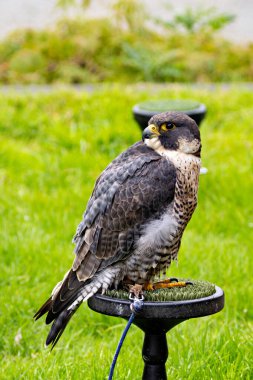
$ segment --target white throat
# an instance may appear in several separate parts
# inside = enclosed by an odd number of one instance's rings
[[[144,142],[146,145],[154,150],[160,155],[165,157],[172,161],[175,165],[177,168],[178,166],[178,162],[182,160],[182,158],[184,162],[186,161],[190,161],[200,166],[201,161],[199,157],[195,156],[196,155],[192,154],[198,150],[197,144],[199,144],[200,143],[196,141],[198,140],[193,140],[193,142],[188,144],[183,140],[179,141],[179,149],[177,150],[173,150],[165,149],[162,145],[158,137],[155,137],[151,139],[145,139]]]

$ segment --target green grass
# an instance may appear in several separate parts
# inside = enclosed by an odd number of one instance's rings
[[[191,98],[205,103],[208,109],[208,114],[201,128],[203,147],[203,165],[209,169],[208,174],[201,176],[198,207],[185,233],[180,251],[178,265],[173,263],[168,275],[211,281],[222,287],[226,295],[225,309],[217,315],[189,321],[174,328],[168,335],[170,354],[167,364],[168,377],[175,380],[188,379],[252,379],[253,330],[252,287],[253,261],[252,257],[253,229],[253,206],[252,199],[253,177],[253,92],[237,88],[205,90],[192,90],[187,87],[170,87],[163,90],[150,86],[142,90],[126,85],[122,90],[118,87],[104,87],[91,93],[76,92],[72,90],[64,90],[46,94],[25,95],[15,94],[0,94],[0,172],[1,200],[0,204],[1,222],[0,237],[1,241],[0,344],[1,358],[0,379],[106,379],[116,346],[125,324],[124,320],[100,315],[90,311],[86,305],[79,309],[53,352],[43,347],[48,330],[43,321],[33,322],[32,316],[70,266],[73,259],[71,239],[80,220],[95,180],[103,168],[119,153],[140,138],[140,132],[131,115],[131,107],[136,103],[150,99],[173,97]],[[142,333],[132,326],[123,347],[116,368],[115,379],[141,379],[142,368],[141,357]]]

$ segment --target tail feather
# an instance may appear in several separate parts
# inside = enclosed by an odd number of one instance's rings
[[[45,314],[51,310],[52,304],[52,298],[50,297],[41,307],[35,314],[33,318],[36,320],[37,320]]]
[[[35,321],[41,317],[45,314],[47,314],[46,319],[46,324],[53,322],[49,333],[46,341],[46,345],[52,344],[52,350],[56,344],[64,331],[69,321],[82,302],[83,298],[79,296],[80,290],[84,285],[78,279],[75,272],[74,273],[71,269],[64,279],[59,288],[41,307],[34,315]],[[71,305],[74,303],[73,307]]]
[[[91,297],[101,289],[103,293],[108,288],[111,283],[111,279],[115,277],[115,273],[111,270],[111,272],[95,277],[84,282],[78,280],[76,273],[71,269],[59,287],[57,287],[57,291],[44,303],[34,316],[35,320],[46,314],[46,324],[53,322],[49,333],[46,340],[46,345],[52,344],[52,350],[64,331],[69,321],[84,300],[86,300]]]
[[[59,289],[57,294],[53,296],[53,301],[47,315],[46,320],[46,324],[50,324],[54,320],[67,308],[76,300],[81,289],[84,285],[84,283],[80,282],[77,277],[76,272],[70,270],[68,274],[65,278],[61,285],[60,289]]]
[[[46,344],[47,346],[51,344],[52,344],[51,350],[53,349],[60,338],[66,327],[69,321],[72,317],[80,305],[80,304],[73,310],[74,309],[70,310],[67,309],[61,312],[61,313],[54,321],[52,325],[49,333],[46,340]]]

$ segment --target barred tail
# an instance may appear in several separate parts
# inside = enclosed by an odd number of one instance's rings
[[[52,344],[52,350],[64,331],[69,321],[84,300],[85,301],[99,291],[105,292],[117,276],[119,269],[111,268],[102,272],[97,276],[84,282],[78,280],[76,273],[71,269],[65,277],[63,281],[57,285],[53,294],[41,307],[34,316],[35,320],[46,314],[46,324],[49,324],[53,322],[49,333],[46,340],[46,345]]]

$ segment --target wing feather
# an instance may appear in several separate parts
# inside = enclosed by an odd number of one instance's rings
[[[131,252],[134,242],[140,235],[141,226],[150,218],[163,212],[164,208],[171,202],[174,196],[175,180],[176,176],[174,165],[143,144],[137,143],[111,163],[98,179],[91,197],[88,203],[84,217],[77,230],[74,240],[76,244],[76,256],[72,269],[77,272],[78,279],[83,281],[93,276],[95,272],[100,270],[126,256]]]
[[[74,240],[76,256],[72,268],[65,277],[53,297],[48,300],[36,314],[36,319],[47,312],[46,323],[50,323],[59,317],[63,311],[75,301],[83,286],[88,284],[96,273],[110,265],[126,258],[132,251],[135,243],[141,235],[142,226],[151,218],[158,217],[174,198],[176,174],[174,165],[140,142],[131,147],[111,163],[97,180],[82,221],[78,227]],[[65,325],[56,331],[53,335],[54,340],[63,330]]]

